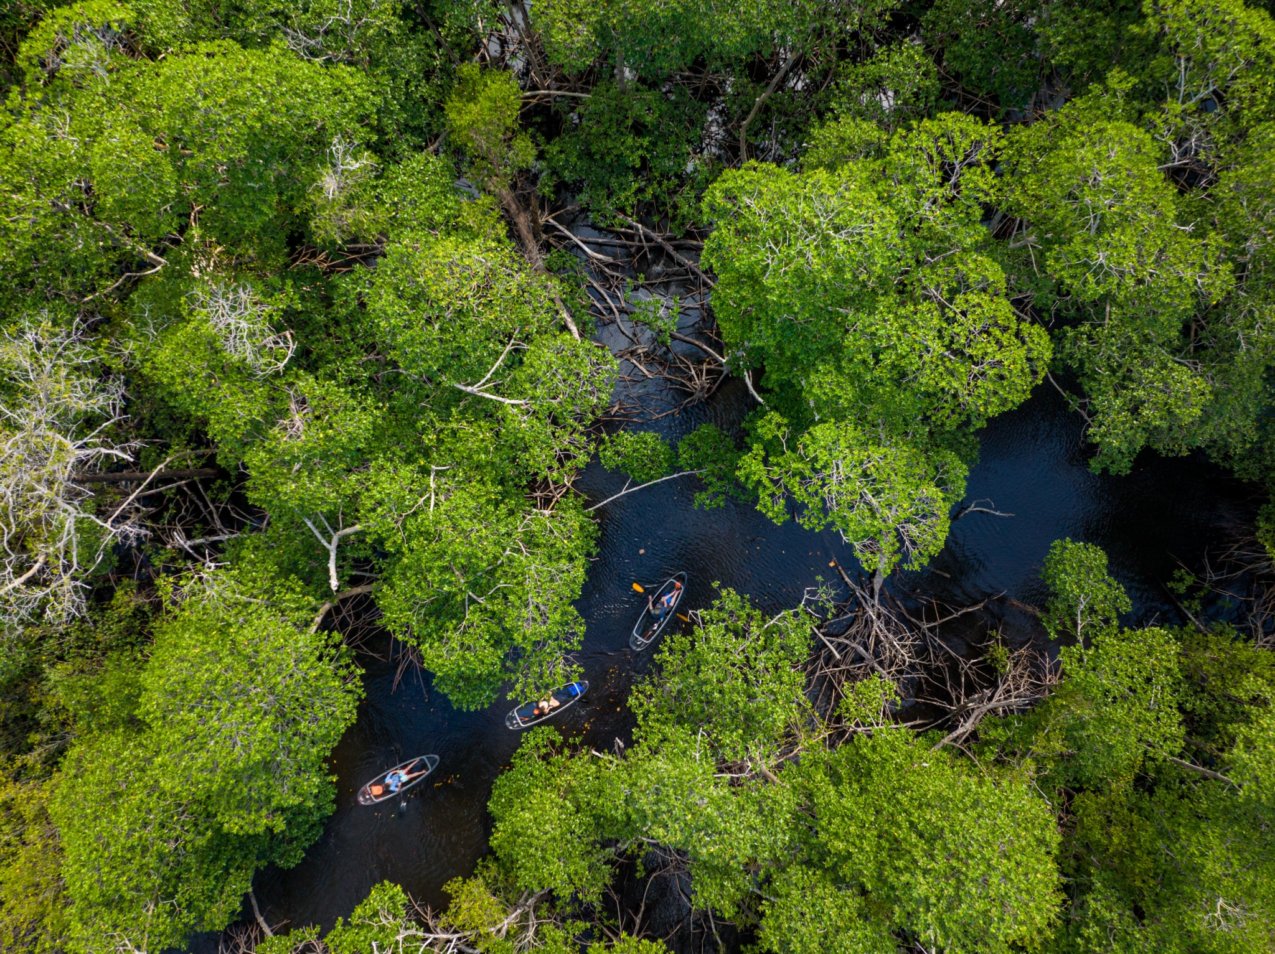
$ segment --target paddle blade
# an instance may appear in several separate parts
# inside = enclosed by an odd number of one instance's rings
[[[635,581],[632,585],[633,590],[638,593],[644,593],[645,591],[643,587],[639,583]]]
[[[679,613],[676,615],[678,619],[684,622],[690,622],[689,617]]]

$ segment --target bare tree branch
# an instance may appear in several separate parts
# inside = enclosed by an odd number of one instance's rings
[[[357,524],[334,531],[328,525],[326,519],[320,516],[329,535],[326,539],[309,518],[302,518],[304,522],[328,553],[329,582],[332,591],[336,593],[340,588],[336,564],[338,547],[341,540],[346,537],[358,532],[362,529],[361,525]]]
[[[1174,756],[1168,756],[1168,761],[1208,778],[1223,782],[1237,789],[1241,787],[1238,783],[1225,775]]]
[[[156,476],[178,480],[211,478],[224,475],[222,469],[210,468],[190,468],[165,471],[157,475],[154,471],[115,471],[82,475],[78,480],[82,483],[126,483],[150,480],[152,477]]]
[[[0,616],[6,626],[18,625],[38,614],[57,622],[83,612],[87,574],[99,564],[115,540],[141,534],[134,515],[120,519],[138,494],[131,495],[106,521],[97,516],[93,493],[83,479],[101,467],[131,459],[132,445],[113,442],[107,435],[122,421],[123,389],[119,380],[101,375],[92,352],[80,341],[78,328],[61,329],[39,317],[0,337],[0,365],[11,384],[12,401],[0,404],[0,597]]]
[[[523,399],[514,399],[492,394],[478,389],[478,388],[452,382],[452,386],[461,391],[479,397],[515,406],[525,406],[531,403]]]
[[[666,481],[685,476],[702,474],[704,470],[691,470],[677,473],[646,482],[636,486],[630,486],[626,483],[626,487],[619,492],[585,509],[584,513],[590,513],[626,495]]]
[[[671,257],[698,277],[706,285],[711,288],[716,284],[699,268],[696,263],[684,256],[673,247],[664,236],[649,229],[640,223],[620,213],[616,213],[618,217],[629,224],[641,234],[649,237],[653,240]]]

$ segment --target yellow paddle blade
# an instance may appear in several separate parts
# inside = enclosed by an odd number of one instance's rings
[[[637,582],[633,582],[632,587],[635,592],[641,593],[645,592],[644,588]]]
[[[678,619],[684,622],[690,622],[689,617],[679,613],[676,615]]]

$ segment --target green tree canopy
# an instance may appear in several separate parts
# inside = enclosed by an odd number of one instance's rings
[[[216,574],[186,586],[179,606],[156,624],[155,648],[145,667],[137,713],[143,726],[77,740],[57,783],[51,810],[62,837],[73,935],[80,949],[97,950],[104,937],[155,949],[179,943],[193,930],[220,929],[236,914],[256,868],[266,864],[295,865],[332,805],[334,794],[326,757],[354,717],[359,689],[352,670],[330,634],[315,631],[312,602],[280,590],[269,601],[250,596],[253,579]]]
[[[0,129],[0,153],[6,180],[16,184],[3,198],[3,286],[7,294],[89,292],[112,280],[114,269],[131,264],[138,271],[166,268],[168,245],[206,246],[206,255],[230,245],[237,259],[278,265],[285,255],[284,238],[302,222],[297,213],[334,138],[358,142],[375,109],[366,85],[354,71],[309,64],[283,49],[246,50],[230,43],[207,44],[154,62],[113,55],[108,64],[71,77],[53,76],[50,90],[22,101]]]
[[[957,455],[942,448],[927,454],[900,439],[877,441],[848,421],[817,423],[792,441],[786,421],[773,412],[759,419],[755,432],[761,438],[738,463],[739,480],[758,494],[758,508],[778,523],[786,519],[790,502],[800,507],[797,520],[810,530],[836,527],[863,566],[884,576],[901,563],[910,568],[922,566],[938,553],[947,538],[950,508],[963,496],[966,467]]]
[[[825,32],[844,37],[861,28],[871,28],[896,5],[894,0],[838,0],[830,5],[811,2],[784,3],[773,0],[752,0],[745,4],[728,4],[715,0],[670,0],[656,4],[636,4],[628,0],[606,0],[602,3],[582,4],[575,0],[552,0],[533,8],[531,16],[552,62],[570,72],[581,72],[598,59],[655,80],[704,58],[717,68],[746,59],[749,55],[788,45],[803,48]]]
[[[1130,611],[1132,604],[1124,588],[1109,575],[1107,557],[1104,551],[1095,545],[1064,539],[1053,542],[1043,565],[1042,578],[1051,592],[1041,621],[1052,638],[1068,637],[1081,643],[1097,634],[1116,630],[1119,615]]]
[[[981,223],[983,203],[995,201],[999,188],[991,171],[1001,144],[997,128],[951,112],[897,131],[886,142],[842,163],[799,172],[754,163],[722,175],[705,196],[705,213],[717,226],[705,245],[704,260],[719,276],[712,303],[733,364],[761,368],[777,411],[755,421],[751,451],[742,458],[739,475],[759,496],[764,512],[780,520],[793,500],[810,527],[837,526],[872,570],[887,573],[903,556],[911,566],[922,565],[940,549],[947,533],[947,511],[963,492],[968,446],[962,444],[970,430],[1026,399],[1050,358],[1046,333],[1017,312],[1008,297],[1006,278],[991,252],[991,236]]]
[[[1054,859],[1060,842],[1051,811],[1025,777],[981,775],[942,752],[927,749],[901,729],[887,729],[869,736],[859,736],[824,758],[804,761],[801,767],[802,791],[809,807],[809,850],[839,886],[861,893],[891,927],[952,951],[1009,951],[1047,933],[1055,917],[1061,892]]]
[[[809,654],[811,637],[808,614],[798,609],[767,619],[733,590],[724,590],[712,607],[701,612],[694,628],[667,636],[659,650],[660,678],[644,681],[635,691],[631,704],[641,726],[639,738],[657,749],[663,736],[676,728],[700,733],[710,753],[719,761],[773,763],[785,741],[814,717],[805,695],[805,675],[801,668]]]

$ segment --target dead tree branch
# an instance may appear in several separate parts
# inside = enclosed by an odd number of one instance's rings
[[[650,238],[654,241],[672,258],[699,278],[699,280],[710,288],[714,287],[715,283],[701,270],[697,264],[677,251],[664,236],[647,228],[640,223],[620,213],[616,213],[618,217],[629,224],[641,234]]]
[[[590,513],[622,497],[654,485],[685,476],[702,474],[704,470],[683,471],[640,484],[636,486],[630,486],[630,482],[626,482],[625,487],[619,492],[585,509],[585,513]]]

